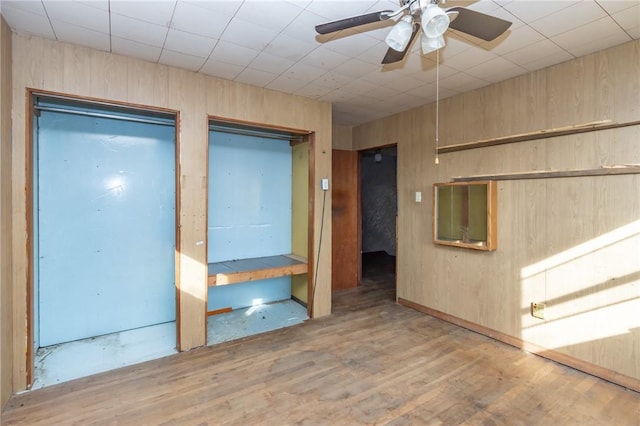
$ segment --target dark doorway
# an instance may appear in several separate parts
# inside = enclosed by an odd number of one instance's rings
[[[388,282],[395,286],[397,199],[397,148],[395,145],[377,149],[362,151],[360,157],[360,167],[362,262],[362,283],[369,281],[383,281]]]

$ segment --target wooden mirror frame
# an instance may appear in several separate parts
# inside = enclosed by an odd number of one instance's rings
[[[433,202],[433,242],[438,244],[484,251],[493,251],[497,249],[497,185],[495,181],[476,181],[470,182],[434,183]],[[447,217],[443,217],[445,212]]]

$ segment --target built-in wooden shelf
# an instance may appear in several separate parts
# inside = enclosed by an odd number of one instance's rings
[[[307,273],[308,269],[307,259],[291,254],[281,255],[217,262],[208,264],[208,286],[216,286],[288,276]]]
[[[442,154],[466,150],[513,143],[536,140],[568,135],[633,126],[640,125],[640,120],[618,123],[606,120],[592,122],[550,129],[538,130],[525,133],[493,138],[465,143],[452,145],[447,145],[437,148],[437,153]]]
[[[484,175],[461,176],[452,178],[452,182],[467,182],[493,180],[512,180],[535,179],[558,178],[596,176],[618,175],[629,174],[640,174],[640,164],[628,164],[624,165],[605,166],[595,169],[578,169],[550,171],[529,171],[521,172]]]

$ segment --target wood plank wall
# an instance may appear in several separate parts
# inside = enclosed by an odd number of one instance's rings
[[[353,150],[353,130],[351,126],[338,125],[334,124],[332,127],[332,133],[333,149],[344,150]]]
[[[640,309],[640,175],[568,178],[498,182],[498,250],[492,254],[433,245],[431,234],[432,212],[432,185],[456,176],[535,170],[563,170],[573,168],[597,168],[604,165],[640,163],[640,126],[441,154],[439,167],[434,164],[435,138],[435,106],[431,104],[354,128],[354,150],[398,143],[399,215],[397,277],[399,298],[522,341],[542,353],[564,359],[575,366],[596,371],[627,386],[640,388],[640,321],[637,313]],[[440,104],[440,146],[600,120],[623,122],[640,119],[640,42],[635,41],[443,100]],[[547,302],[545,320],[532,318],[528,307],[534,300]],[[422,191],[423,203],[415,203],[414,192]]]
[[[331,106],[326,103],[215,78],[95,50],[19,34],[13,34],[13,189],[13,250],[14,310],[13,357],[15,392],[26,388],[25,336],[27,272],[26,241],[26,214],[29,204],[25,198],[26,171],[25,156],[25,90],[30,88],[88,97],[166,108],[180,112],[179,194],[180,202],[179,224],[180,228],[179,283],[180,349],[185,350],[205,344],[206,247],[202,242],[206,240],[206,182],[207,116],[214,116],[315,132],[314,157],[311,173],[317,181],[312,196],[321,199],[320,178],[331,176]],[[331,314],[331,238],[325,238],[322,244],[313,311],[316,317]],[[322,203],[314,203],[314,235],[319,235]],[[311,258],[317,258],[318,243],[313,240]],[[324,235],[331,235],[330,219],[324,223]],[[327,210],[331,211],[331,194],[327,198]]]
[[[12,282],[12,244],[11,217],[12,213],[11,202],[11,107],[12,84],[11,61],[11,31],[4,19],[0,17],[0,410],[5,405],[12,392],[12,353],[13,349],[12,334],[13,325]]]

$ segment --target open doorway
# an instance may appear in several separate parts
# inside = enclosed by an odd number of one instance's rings
[[[360,181],[361,217],[362,285],[368,282],[385,283],[395,286],[396,251],[397,195],[397,145],[389,146],[360,152]]]

